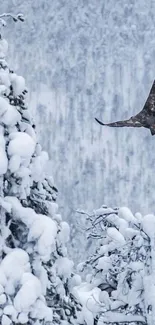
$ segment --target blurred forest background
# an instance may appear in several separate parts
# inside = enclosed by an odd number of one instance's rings
[[[106,122],[127,118],[141,110],[143,106],[155,76],[155,0],[67,0],[6,0],[1,2],[1,12],[23,13],[26,19],[24,23],[17,23],[9,22],[8,27],[4,33],[10,45],[8,60],[14,70],[25,77],[29,90],[30,104],[31,110],[37,125],[37,130],[41,144],[48,151],[50,158],[49,171],[53,174],[56,184],[59,189],[59,205],[63,216],[72,226],[72,243],[74,255],[78,256],[78,242],[82,240],[80,229],[78,225],[79,215],[75,213],[76,209],[81,208],[89,211],[104,204],[111,206],[129,206],[133,212],[139,211],[145,213],[154,211],[155,167],[155,137],[151,137],[150,132],[144,129],[130,129],[125,128],[117,129],[104,128],[95,122],[94,116]],[[89,249],[83,245],[83,254]]]

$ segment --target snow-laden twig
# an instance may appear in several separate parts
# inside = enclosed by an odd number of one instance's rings
[[[146,318],[140,315],[136,315],[128,314],[127,315],[120,313],[110,311],[106,311],[99,319],[108,324],[111,323],[128,323],[135,322],[139,323],[140,322],[146,324]]]
[[[81,210],[77,210],[79,209],[73,211],[76,211],[74,212],[81,214],[81,215],[85,215],[89,217],[92,217],[93,215],[94,214],[89,214],[88,212]]]
[[[19,20],[23,22],[24,22],[25,19],[24,18],[23,14],[19,13],[16,15],[15,15],[11,13],[4,13],[0,15],[0,19],[5,18],[11,18],[16,22]]]
[[[13,19],[14,23],[15,22],[19,21],[24,22],[25,19],[24,18],[23,14],[19,13],[20,14],[15,15],[11,13],[4,13],[0,15],[0,29],[1,29],[7,25],[6,20],[6,19],[10,18]],[[1,38],[1,34],[0,36]]]

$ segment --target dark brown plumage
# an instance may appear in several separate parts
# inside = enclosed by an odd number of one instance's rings
[[[129,119],[128,120],[118,121],[110,123],[103,123],[99,120],[96,117],[95,119],[98,123],[105,126],[114,127],[144,127],[150,129],[151,134],[154,135],[155,135],[155,81],[154,81],[148,97],[145,104],[143,108],[137,115],[133,116]]]

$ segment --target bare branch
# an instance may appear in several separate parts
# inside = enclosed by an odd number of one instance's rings
[[[20,13],[16,15],[9,13],[4,13],[0,15],[0,27],[1,29],[7,25],[6,20],[8,18],[14,19],[12,20],[15,22],[19,21],[24,22],[25,19],[24,18],[23,14]],[[0,36],[1,38],[1,34]]]
[[[16,22],[19,20],[23,22],[24,22],[25,19],[24,18],[23,14],[20,13],[16,15],[9,13],[4,13],[0,15],[0,19],[5,18],[9,18],[7,17],[11,18]]]
[[[82,214],[87,216],[90,217],[94,216],[82,210],[75,210],[75,212],[76,212],[82,215]]]

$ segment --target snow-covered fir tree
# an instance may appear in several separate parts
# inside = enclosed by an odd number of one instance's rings
[[[155,216],[151,214],[143,216],[139,213],[133,215],[131,211],[125,207],[113,209],[103,206],[91,214],[87,213],[87,220],[90,224],[88,231],[88,237],[94,238],[94,245],[98,245],[96,251],[86,262],[79,264],[79,270],[87,270],[86,282],[75,289],[75,295],[80,299],[83,306],[84,319],[88,325],[119,324],[143,324],[151,325],[155,324]]]
[[[0,39],[0,322],[2,325],[21,324],[71,324],[76,323],[76,312],[81,307],[70,293],[73,286],[78,283],[79,277],[73,274],[73,263],[67,256],[66,244],[69,239],[69,225],[65,222],[63,222],[61,216],[58,212],[58,206],[56,202],[57,191],[52,178],[46,175],[46,164],[48,160],[48,154],[41,147],[37,140],[34,123],[31,118],[26,99],[27,91],[24,78],[16,74],[13,70],[9,68],[6,59],[8,48],[7,40],[3,39],[1,32]],[[23,20],[23,16],[19,15],[13,20]],[[0,21],[1,26],[5,25],[2,15]]]

